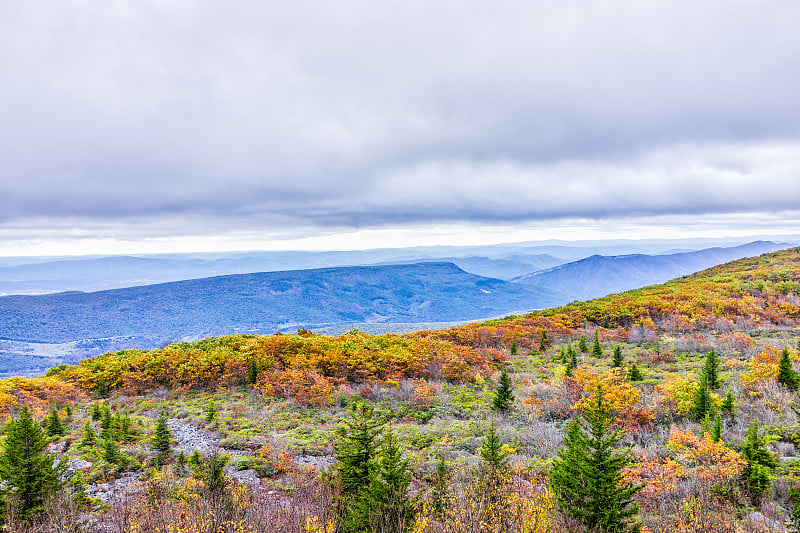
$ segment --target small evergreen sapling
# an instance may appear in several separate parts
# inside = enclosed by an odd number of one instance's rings
[[[247,383],[251,385],[255,385],[258,380],[258,376],[259,372],[258,365],[255,359],[251,359],[248,372]]]
[[[54,458],[47,451],[48,440],[40,425],[35,420],[26,405],[20,413],[19,418],[10,420],[6,426],[6,435],[0,455],[0,478],[3,482],[1,490],[4,495],[10,493],[18,495],[17,510],[21,518],[26,519],[41,512],[46,498],[60,488],[60,467],[54,465]]]
[[[722,424],[721,415],[718,413],[714,421],[711,432],[711,437],[713,442],[718,443],[721,441],[722,429]]]
[[[495,514],[500,511],[497,506],[502,496],[502,490],[505,480],[505,474],[508,469],[508,453],[504,450],[498,434],[494,419],[492,418],[487,436],[483,440],[479,452],[481,459],[479,470],[479,480],[482,486],[482,491],[486,496],[490,504],[489,512]]]
[[[500,376],[498,386],[493,403],[493,409],[502,413],[506,413],[510,410],[515,398],[513,394],[513,388],[511,379],[505,370],[503,370]]]
[[[122,461],[122,458],[115,441],[112,436],[107,436],[103,439],[102,452],[102,458],[111,465],[120,465]]]
[[[151,443],[152,448],[158,452],[160,456],[165,457],[169,455],[171,450],[170,442],[172,436],[169,428],[167,415],[165,410],[162,410],[157,419]]]
[[[777,381],[793,392],[798,391],[798,373],[793,369],[789,354],[788,348],[784,348],[779,363],[779,370],[777,378]]]
[[[735,419],[735,405],[733,395],[731,389],[728,389],[726,395],[721,404],[720,408],[722,412],[727,412],[733,422]]]
[[[96,444],[97,440],[97,436],[92,426],[91,421],[87,419],[84,425],[84,434],[80,444],[85,447],[92,447]]]
[[[578,346],[579,350],[583,353],[587,353],[588,352],[587,341],[585,334],[582,334],[579,340]]]
[[[591,351],[592,357],[599,358],[603,356],[603,350],[601,344],[600,344],[597,330],[595,330],[592,349]]]
[[[710,414],[713,410],[707,376],[704,372],[700,378],[700,383],[694,395],[693,412],[695,419],[699,421],[702,420]]]
[[[205,417],[208,422],[212,422],[216,417],[217,413],[217,409],[213,398],[210,398],[206,405],[205,412]]]
[[[447,498],[447,487],[449,475],[443,454],[437,463],[437,465],[432,486],[432,493],[431,500],[434,512],[439,515],[442,515]]]
[[[598,390],[596,403],[584,413],[581,419],[575,419],[569,424],[562,449],[554,461],[550,482],[561,512],[581,523],[587,531],[618,532],[639,532],[640,526],[635,518],[638,512],[638,506],[632,498],[644,487],[625,480],[623,470],[630,461],[629,450],[618,451],[614,449],[624,435],[620,430],[612,429],[614,418],[603,400],[602,391]]]
[[[53,403],[50,410],[47,420],[46,425],[46,431],[49,436],[60,436],[65,434],[65,428],[59,416],[58,410],[55,403]]]
[[[545,351],[549,342],[546,330],[544,328],[541,333],[539,348],[540,351]]]
[[[409,461],[405,458],[398,440],[390,426],[384,436],[377,457],[374,476],[372,477],[370,491],[370,504],[374,514],[371,520],[373,530],[403,532],[411,521],[414,514],[414,503],[407,493],[412,477],[409,467]]]
[[[710,390],[715,390],[720,387],[719,370],[720,365],[719,360],[713,348],[707,355],[705,361],[702,372],[706,377],[707,385]]]
[[[612,361],[612,368],[620,368],[623,366],[624,362],[621,346],[618,345],[614,347]]]
[[[642,372],[637,368],[636,362],[632,362],[628,372],[629,381],[634,382],[643,381],[644,378]]]
[[[741,475],[741,479],[753,498],[758,501],[770,487],[771,483],[770,472],[778,465],[774,454],[767,449],[763,437],[759,435],[759,428],[758,421],[754,419],[752,425],[748,430],[746,438],[741,447],[741,454],[747,463]]]

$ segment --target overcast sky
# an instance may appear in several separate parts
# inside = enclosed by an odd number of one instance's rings
[[[0,0],[0,255],[280,247],[355,247],[557,238],[673,236],[800,233],[800,2],[792,1],[467,1],[321,1],[315,2],[140,0]]]

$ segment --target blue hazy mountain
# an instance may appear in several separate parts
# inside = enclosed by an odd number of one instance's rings
[[[587,300],[646,286],[660,283],[741,258],[755,256],[785,248],[788,245],[765,241],[756,241],[740,246],[724,248],[716,247],[697,251],[676,253],[661,255],[645,255],[641,254],[610,256],[593,255],[583,259],[514,278],[512,282],[535,287],[546,288],[562,295],[565,301]]]
[[[508,279],[597,254],[607,256],[636,253],[661,254],[671,250],[697,250],[721,245],[722,241],[711,243],[702,240],[683,239],[652,241],[630,240],[568,242],[564,241],[548,241],[476,246],[440,246],[378,249],[355,251],[299,251],[237,252],[98,257],[0,257],[0,294],[42,294],[73,290],[95,291],[231,274],[350,266],[437,261],[453,262],[465,271],[483,276]]]
[[[36,351],[41,345],[83,343],[70,352],[84,356],[122,345],[141,348],[154,347],[173,341],[240,332],[262,333],[356,323],[427,323],[475,320],[551,306],[560,303],[560,298],[548,290],[470,274],[449,263],[422,263],[424,264],[350,267],[230,275],[94,292],[72,292],[42,295],[0,296],[0,339],[27,343],[26,348]],[[5,355],[16,353],[8,348]]]

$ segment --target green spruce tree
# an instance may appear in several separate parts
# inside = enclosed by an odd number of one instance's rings
[[[592,408],[584,413],[582,419],[574,419],[568,427],[563,447],[553,464],[551,484],[561,512],[579,522],[587,532],[613,532],[618,533],[639,531],[640,526],[635,519],[638,512],[638,506],[633,499],[636,493],[643,488],[623,479],[623,470],[630,461],[629,450],[616,450],[616,446],[623,437],[622,431],[612,429],[614,419],[602,398],[602,393],[598,390],[597,399]]]
[[[431,501],[434,512],[439,516],[443,513],[447,500],[449,475],[443,454],[442,454],[437,464],[432,485],[432,492]]]
[[[513,341],[511,346],[510,349],[510,354],[513,355],[518,355],[519,352],[518,347],[516,341]]]
[[[782,353],[779,363],[779,370],[777,378],[777,381],[793,392],[798,391],[798,373],[793,369],[788,348],[785,348]]]
[[[513,393],[513,388],[511,380],[507,372],[503,370],[500,376],[493,404],[493,409],[502,413],[507,413],[510,409],[515,399]]]
[[[84,433],[82,438],[80,444],[85,447],[92,447],[96,444],[97,440],[97,436],[92,426],[91,421],[87,419],[84,425]]]
[[[170,444],[172,435],[168,425],[168,418],[165,410],[162,410],[157,419],[151,443],[152,448],[157,451],[162,458],[169,456],[171,450],[171,446]]]
[[[629,368],[628,377],[631,382],[636,382],[641,381],[645,378],[642,373],[638,368],[634,360]]]
[[[770,487],[771,483],[770,473],[777,465],[777,461],[774,455],[767,448],[763,437],[759,435],[759,428],[758,421],[754,419],[752,425],[748,430],[746,438],[741,447],[741,454],[746,463],[741,475],[741,479],[753,498],[757,503]]]
[[[0,456],[0,478],[3,482],[2,493],[16,495],[16,510],[21,518],[26,519],[41,512],[46,498],[60,488],[59,469],[54,463],[54,458],[47,451],[48,439],[26,405],[20,413],[19,418],[10,420],[6,425],[5,438]]]
[[[355,403],[352,408],[350,418],[343,421],[338,431],[338,440],[335,445],[337,463],[335,468],[340,480],[339,523],[343,533],[359,533],[370,530],[372,511],[372,499],[369,490],[373,483],[376,467],[376,459],[379,442],[377,437],[381,434],[384,423],[376,418],[373,408],[365,403]]]
[[[258,380],[259,370],[258,365],[255,359],[251,359],[248,372],[247,383],[251,385],[255,385]]]
[[[624,361],[621,346],[617,345],[613,349],[612,368],[619,368],[623,367]]]
[[[594,334],[592,350],[591,351],[592,357],[599,358],[603,356],[603,350],[599,340],[598,333],[596,329]]]
[[[721,440],[722,430],[722,424],[721,415],[718,413],[714,421],[711,432],[712,441],[718,444]]]
[[[108,463],[112,465],[120,465],[122,461],[122,457],[115,441],[112,436],[109,435],[102,439],[102,458]]]
[[[60,418],[57,407],[55,403],[52,403],[50,411],[46,423],[46,431],[49,436],[60,436],[65,434],[66,430]]]
[[[728,388],[726,395],[721,404],[720,408],[722,412],[726,412],[730,417],[732,421],[735,420],[735,405],[732,390]]]
[[[216,418],[217,410],[214,399],[210,398],[206,404],[205,413],[205,417],[208,422],[212,422]]]
[[[390,426],[382,441],[375,466],[375,473],[371,480],[370,495],[372,514],[370,519],[372,531],[384,531],[401,532],[405,531],[412,521],[414,514],[414,503],[408,492],[412,477],[409,467],[409,462],[404,456],[398,440]]]
[[[540,340],[539,349],[541,352],[545,351],[549,343],[549,342],[546,329],[542,329]]]
[[[701,421],[713,412],[713,406],[711,402],[710,389],[707,376],[704,372],[700,378],[700,383],[694,394],[693,407],[693,413],[696,420]]]
[[[585,334],[582,334],[579,340],[578,346],[579,350],[583,353],[587,353],[588,352],[587,341]]]
[[[91,417],[93,421],[98,421],[102,418],[102,414],[103,414],[100,406],[96,401],[92,406],[91,413]]]
[[[720,385],[719,372],[720,363],[714,350],[713,349],[707,354],[702,372],[706,377],[707,385],[710,390],[714,390],[718,389]]]

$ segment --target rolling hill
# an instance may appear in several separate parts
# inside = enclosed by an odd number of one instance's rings
[[[549,289],[563,295],[565,301],[587,300],[637,288],[660,283],[714,266],[741,258],[755,256],[785,248],[786,244],[778,244],[766,241],[756,241],[744,245],[726,248],[716,247],[697,251],[662,255],[645,255],[641,254],[612,256],[595,255],[576,261],[513,278],[512,282]]]

